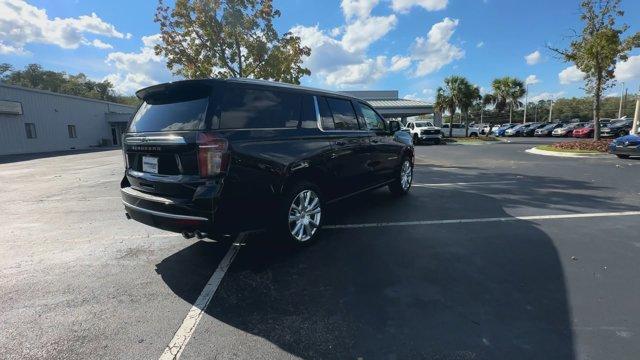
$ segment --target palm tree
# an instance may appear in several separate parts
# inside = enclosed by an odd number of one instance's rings
[[[512,123],[513,110],[520,108],[522,104],[519,99],[523,97],[526,93],[525,85],[524,82],[516,78],[510,77],[504,77],[493,80],[492,84],[493,94],[493,99],[496,110],[501,114],[508,106],[509,110],[509,122]]]
[[[444,79],[445,86],[437,88],[436,99],[434,106],[435,110],[443,114],[448,111],[450,115],[449,137],[452,137],[452,128],[454,116],[464,96],[465,88],[465,83],[468,84],[468,82],[465,78],[458,76],[451,76]]]
[[[482,99],[479,87],[470,84],[467,80],[463,78],[464,81],[460,82],[463,90],[458,105],[465,119],[465,136],[468,136],[469,118],[469,111],[474,104]]]

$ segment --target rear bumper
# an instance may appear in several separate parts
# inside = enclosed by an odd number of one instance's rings
[[[126,212],[130,218],[144,224],[168,231],[177,232],[192,232],[196,230],[209,233],[215,231],[213,213],[214,215],[213,199],[212,199],[210,208],[202,208],[202,206],[197,206],[189,200],[162,197],[141,192],[130,187],[123,187],[121,190],[122,201]]]

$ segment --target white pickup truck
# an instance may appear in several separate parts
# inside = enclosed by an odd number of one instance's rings
[[[433,125],[431,122],[423,120],[409,120],[403,130],[410,133],[412,137],[414,144],[418,144],[424,142],[433,142],[436,144],[440,144],[442,137],[442,133],[440,128]]]
[[[466,133],[465,128],[465,124],[459,123],[453,123],[452,126],[452,137],[465,137]],[[475,137],[479,136],[480,132],[480,128],[475,125],[469,125],[468,136],[471,137]],[[450,124],[443,124],[442,129],[443,136],[448,137],[450,129],[449,128]]]

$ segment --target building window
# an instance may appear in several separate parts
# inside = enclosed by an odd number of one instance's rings
[[[69,138],[77,138],[76,129],[75,125],[68,125],[68,130]]]
[[[34,123],[25,123],[25,125],[26,135],[28,139],[33,139],[37,138],[36,130],[35,125]]]

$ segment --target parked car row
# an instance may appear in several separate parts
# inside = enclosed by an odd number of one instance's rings
[[[556,137],[567,137],[586,138],[593,137],[595,129],[592,122],[573,122],[565,123],[555,122],[551,123],[547,122],[538,123],[512,124],[505,124],[493,126],[490,131],[495,136],[517,137],[526,136],[547,137],[551,136]],[[601,137],[621,137],[629,134],[633,123],[632,119],[600,119],[601,129]]]

